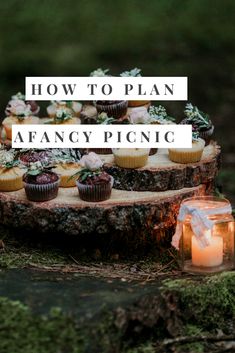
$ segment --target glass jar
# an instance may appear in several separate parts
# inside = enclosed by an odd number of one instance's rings
[[[181,207],[186,206],[190,211],[184,218],[182,226],[182,233],[179,245],[180,255],[182,270],[186,272],[192,273],[209,274],[233,269],[235,267],[234,250],[234,219],[231,213],[231,207],[228,200],[209,196],[203,196],[186,199],[182,202]],[[212,224],[211,229],[205,229],[202,233],[202,238],[208,241],[203,246],[195,232],[197,229],[197,222],[191,218],[195,216],[195,209],[198,217],[198,211],[202,213],[204,218]],[[200,217],[195,219],[200,223]]]

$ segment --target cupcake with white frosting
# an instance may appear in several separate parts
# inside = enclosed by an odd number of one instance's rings
[[[199,136],[198,132],[193,132],[192,137],[192,148],[172,148],[168,149],[169,155],[169,159],[174,162],[176,163],[180,163],[184,164],[191,163],[199,162],[201,159],[205,145],[205,141],[199,137]]]

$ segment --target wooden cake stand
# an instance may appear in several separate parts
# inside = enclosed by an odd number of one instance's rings
[[[28,201],[25,195],[24,189],[14,192],[0,192],[0,223],[9,226],[19,229],[35,230],[43,233],[54,232],[83,237],[90,235],[100,238],[104,237],[110,241],[124,240],[132,243],[132,248],[138,245],[137,239],[145,242],[149,240],[157,241],[168,238],[167,233],[171,236],[173,232],[180,203],[183,199],[196,195],[204,195],[213,188],[214,181],[218,171],[220,155],[220,148],[215,142],[205,148],[202,159],[199,163],[183,165],[170,162],[165,151],[160,151],[149,158],[149,162],[146,167],[134,170],[122,169],[113,165],[113,155],[100,156],[105,160],[105,169],[115,177],[115,187],[109,200],[98,203],[90,203],[79,200],[77,188],[60,188],[57,198],[48,202],[37,203]]]

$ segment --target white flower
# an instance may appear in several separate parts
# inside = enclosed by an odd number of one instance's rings
[[[132,124],[146,124],[150,123],[150,116],[146,108],[144,107],[140,107],[142,108],[137,108],[130,113],[129,119]]]
[[[129,71],[125,71],[120,74],[121,77],[141,77],[141,69],[135,68]]]
[[[24,101],[22,100],[17,99],[13,99],[8,103],[7,112],[8,112],[13,115],[18,116],[29,116],[31,113],[30,105],[26,105]]]
[[[13,100],[25,100],[25,96],[20,92],[17,93],[10,98]]]
[[[107,74],[109,71],[109,69],[106,69],[104,70],[100,68],[99,68],[95,70],[90,73],[90,76],[95,77],[103,77],[107,76]]]
[[[0,165],[4,166],[6,163],[10,163],[13,162],[14,158],[14,153],[10,151],[7,151],[3,149],[1,150],[0,151]]]
[[[99,156],[93,152],[91,152],[87,155],[85,155],[81,158],[80,163],[81,166],[92,171],[94,171],[102,167],[103,163]]]
[[[42,169],[42,163],[39,161],[35,161],[37,162],[30,162],[29,166],[29,170],[33,171],[36,170],[40,169],[38,170]]]
[[[68,109],[62,108],[58,109],[56,111],[56,118],[68,120],[69,119],[72,117],[71,114]]]

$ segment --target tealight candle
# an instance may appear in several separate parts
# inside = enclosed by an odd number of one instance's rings
[[[212,235],[211,240],[209,245],[205,247],[201,247],[195,235],[193,235],[192,238],[192,243],[191,247],[192,251],[192,264],[193,266],[208,267],[214,267],[222,265],[223,261],[223,238],[219,236],[213,236]]]

